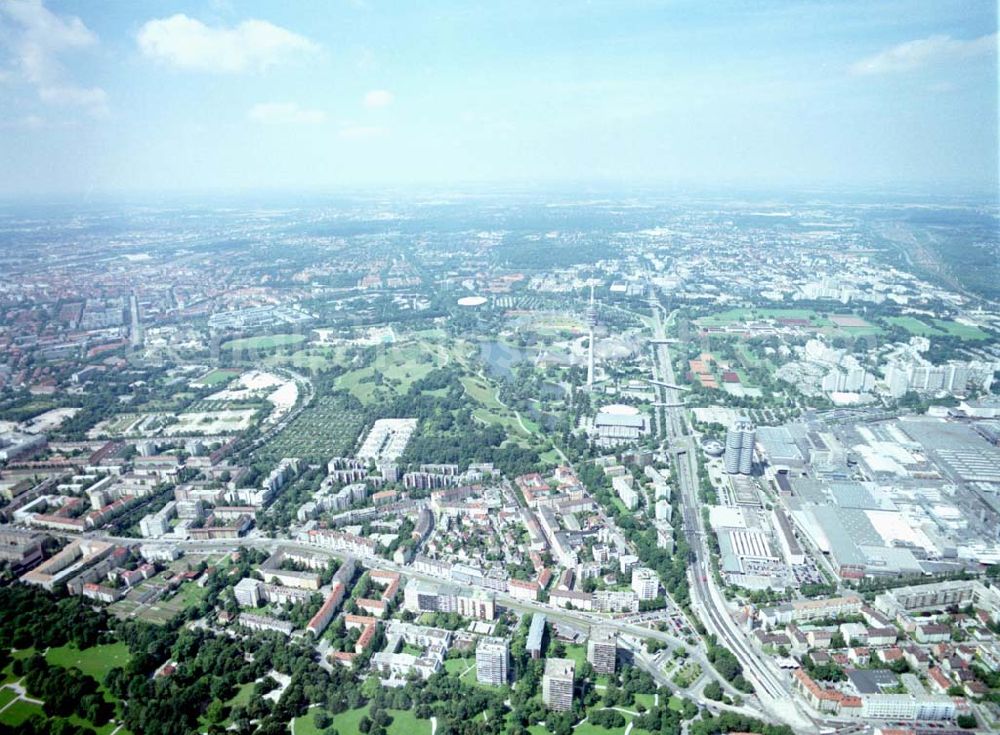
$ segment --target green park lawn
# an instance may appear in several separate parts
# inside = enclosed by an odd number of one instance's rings
[[[117,726],[114,722],[109,722],[99,727],[82,718],[80,718],[74,715],[67,719],[78,726],[91,728],[99,735],[109,735],[114,731]],[[121,735],[126,731],[122,730],[118,735]]]
[[[3,679],[1,683],[5,684],[17,681],[20,677],[15,676],[12,671],[12,662],[2,671]],[[35,652],[34,648],[15,650],[10,656],[14,659],[26,659],[31,657]]]
[[[910,316],[901,316],[897,317],[890,317],[887,321],[908,331],[912,334],[919,336],[930,337],[945,335],[957,337],[963,340],[975,341],[989,339],[989,334],[977,327],[948,320],[933,319],[929,322]]]
[[[290,355],[271,355],[264,361],[268,365],[288,365],[294,368],[318,372],[328,370],[339,363],[342,358],[338,354],[337,350],[329,347],[321,347],[317,348],[309,348],[297,351]]]
[[[225,703],[231,707],[241,706],[248,703],[252,697],[255,686],[255,682],[250,682],[240,686],[237,690],[236,694]]]
[[[587,661],[587,654],[585,645],[573,644],[567,644],[565,647],[565,658],[575,661],[576,670],[578,673],[585,662]]]
[[[418,720],[412,711],[388,710],[389,715],[394,719],[387,729],[389,735],[430,735],[431,725],[428,720]],[[370,705],[364,707],[333,715],[332,729],[336,730],[340,735],[361,735],[359,724],[362,717],[368,713]],[[311,708],[306,715],[294,719],[294,729],[295,735],[320,735],[323,731],[317,729],[314,724],[314,718],[317,708]]]
[[[621,711],[622,716],[625,718],[626,724],[621,727],[608,729],[594,724],[588,721],[583,722],[574,728],[574,735],[623,735],[634,716]],[[528,727],[528,731],[534,735],[550,735],[548,730],[542,723]],[[636,735],[648,735],[647,731],[633,728],[630,732]],[[597,711],[604,708],[601,705],[588,711]]]
[[[475,660],[473,656],[467,658],[447,659],[444,663],[446,672],[450,675],[460,675],[466,671],[471,665],[474,671]]]
[[[940,335],[941,331],[919,319],[909,316],[902,316],[898,317],[890,317],[887,319],[890,323],[903,328],[912,334],[919,336],[927,336]]]
[[[635,694],[635,704],[637,705],[641,704],[648,710],[652,709],[655,701],[655,694]]]
[[[233,340],[221,344],[222,349],[237,351],[242,350],[265,350],[296,345],[306,341],[306,335],[298,334],[278,334],[274,335],[264,335]]]
[[[577,726],[574,730],[574,735],[621,735],[627,729],[628,723],[632,718],[629,714],[621,713],[626,720],[626,724],[619,728],[606,728],[593,724],[588,720]],[[639,731],[633,729],[632,732],[636,732],[638,735]]]
[[[238,687],[235,694],[225,702],[230,712],[236,707],[246,705],[252,698],[255,687],[255,682],[249,682]],[[207,729],[209,722],[204,716],[199,718],[199,722]],[[228,716],[222,725],[228,725],[229,720]]]
[[[95,679],[106,701],[111,702],[115,701],[111,694],[105,689],[103,682],[110,670],[117,667],[124,667],[130,658],[130,654],[126,644],[121,642],[110,644],[102,644],[82,650],[72,644],[48,649],[45,655],[46,660],[52,665],[64,668],[76,668]],[[114,729],[115,725],[109,722],[99,727],[75,716],[69,719],[78,724],[94,728],[99,735],[106,735]]]
[[[989,338],[989,334],[975,326],[963,324],[953,321],[939,320],[935,319],[934,323],[937,328],[951,335],[964,340],[975,341],[985,340]]]
[[[538,425],[528,417],[522,415],[522,422],[518,421],[512,410],[501,404],[497,398],[495,388],[484,378],[480,376],[467,375],[460,378],[467,395],[482,406],[473,410],[473,415],[477,420],[490,425],[499,425],[508,431],[513,439],[520,439],[538,431]],[[559,459],[556,455],[552,463],[558,463]],[[523,421],[524,427],[520,426]]]
[[[220,385],[228,382],[238,375],[240,371],[229,369],[215,369],[198,379],[197,383],[211,387]]]
[[[52,665],[68,668],[75,667],[101,684],[111,669],[117,667],[122,667],[128,662],[130,655],[127,646],[121,642],[111,644],[94,646],[84,650],[80,650],[72,644],[49,649],[45,656],[47,661]]]
[[[523,438],[527,436],[526,432],[521,428],[516,418],[511,415],[501,414],[485,408],[475,408],[472,413],[474,418],[486,425],[498,425],[507,431],[511,439]]]
[[[540,460],[547,465],[554,466],[562,465],[563,461],[562,458],[555,449],[550,449],[540,455]]]
[[[495,389],[480,377],[474,376],[463,376],[461,381],[468,395],[488,409],[493,410],[503,410],[504,408],[497,399]]]
[[[405,393],[415,381],[422,379],[445,360],[438,351],[431,346],[421,342],[403,345],[393,345],[377,351],[373,364],[347,372],[339,378],[338,384],[365,404],[372,402],[377,387],[373,380],[376,371],[380,372],[384,379],[383,385],[400,394]]]
[[[23,700],[19,700],[9,705],[0,715],[0,724],[15,727],[24,722],[34,715],[38,715],[44,718],[45,716],[41,707],[35,704],[27,702]]]
[[[697,323],[703,326],[721,326],[738,323],[743,323],[756,319],[810,319],[816,327],[829,325],[829,321],[811,309],[783,309],[779,308],[745,309],[731,309],[696,319]]]
[[[17,692],[12,688],[4,686],[5,687],[0,688],[0,710],[10,702],[17,698]]]

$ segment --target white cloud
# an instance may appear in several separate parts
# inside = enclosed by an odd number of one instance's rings
[[[20,118],[0,121],[0,129],[17,130],[36,130],[41,129],[47,126],[46,121],[41,117],[37,115],[27,115]]]
[[[391,104],[394,99],[394,95],[390,92],[386,90],[371,90],[365,94],[363,101],[364,106],[371,109],[385,107]]]
[[[353,141],[368,140],[380,137],[386,133],[386,129],[379,126],[371,126],[349,125],[340,129],[338,133],[340,138]]]
[[[251,120],[264,124],[316,124],[323,123],[326,119],[326,113],[320,110],[303,108],[294,103],[260,103],[253,106],[248,112],[248,116]]]
[[[56,57],[60,52],[91,47],[98,43],[97,36],[89,30],[80,18],[73,16],[59,16],[46,9],[40,0],[6,0],[0,4],[0,17],[5,18],[16,29],[10,44],[14,57],[14,62],[25,78],[32,83],[47,83],[60,76],[63,68]]]
[[[317,51],[319,47],[309,39],[266,21],[249,19],[232,28],[214,28],[183,14],[177,14],[168,18],[150,20],[141,27],[137,36],[139,48],[145,56],[182,69],[226,73],[235,73],[251,70],[264,70],[298,55]]]
[[[980,38],[965,40],[952,38],[946,35],[936,35],[899,44],[855,63],[851,67],[851,72],[858,75],[873,75],[908,71],[935,64],[959,59],[996,54],[998,35],[994,33]]]
[[[74,105],[90,107],[101,107],[107,104],[107,93],[99,87],[86,88],[73,86],[52,86],[39,89],[39,97],[47,103],[59,105]]]
[[[0,3],[0,40],[9,52],[14,70],[3,75],[9,78],[19,78],[36,89],[41,100],[46,103],[81,107],[98,116],[107,115],[107,94],[98,87],[85,88],[66,81],[67,72],[59,57],[66,53],[86,49],[98,45],[98,38],[77,16],[57,15],[46,8],[40,0],[6,0]]]
[[[77,126],[77,122],[70,120],[54,121],[48,120],[38,115],[30,114],[19,118],[4,120],[0,120],[0,129],[15,130],[67,129],[73,128]]]

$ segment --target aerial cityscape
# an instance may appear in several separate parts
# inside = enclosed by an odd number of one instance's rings
[[[723,3],[716,17],[693,3],[449,9],[281,8],[277,3],[93,4],[13,0],[0,4],[0,520],[0,733],[79,735],[316,735],[717,735],[722,733],[892,735],[1000,731],[1000,204],[997,189],[997,44],[995,3],[766,3],[753,12]],[[438,85],[440,95],[467,72],[505,97],[522,76],[527,104],[538,91],[527,78],[540,33],[552,33],[553,55],[539,55],[539,80],[560,79],[603,110],[613,107],[595,64],[643,68],[672,34],[701,32],[727,69],[747,58],[796,59],[789,29],[817,12],[830,26],[805,32],[815,70],[845,52],[843,79],[906,78],[894,92],[864,92],[873,119],[898,124],[831,158],[814,151],[763,164],[766,149],[804,133],[787,121],[761,139],[765,117],[746,114],[747,159],[712,167],[703,129],[637,157],[656,105],[606,121],[589,154],[561,109],[539,122],[486,120],[471,96],[465,132],[422,183],[411,174],[434,149],[423,126],[451,130],[426,107],[365,77]],[[328,96],[311,108],[276,100],[306,93],[312,76],[370,86],[354,114]],[[219,109],[250,89],[261,98],[238,124]],[[514,35],[473,48],[457,37],[489,27]],[[733,40],[752,27],[788,41],[745,48]],[[445,71],[433,47],[466,55],[467,69]],[[656,167],[689,168],[700,154],[703,175],[653,175]],[[148,105],[154,92],[168,101],[155,128]],[[563,164],[575,145],[594,175]],[[948,78],[950,102],[923,98]],[[388,46],[407,27],[427,38]],[[338,23],[359,29],[352,46]],[[598,125],[585,104],[579,124]]]

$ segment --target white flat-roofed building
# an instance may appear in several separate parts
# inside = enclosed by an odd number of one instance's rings
[[[639,441],[649,430],[648,419],[644,416],[601,412],[595,417],[593,426],[597,437],[597,442],[602,446],[611,446]]]
[[[594,598],[593,594],[580,591],[555,589],[551,592],[549,598],[549,604],[562,608],[591,611],[594,606]]]
[[[307,604],[316,593],[308,590],[292,587],[283,586],[279,584],[267,584],[266,582],[263,586],[263,593],[262,598],[270,603],[279,605],[294,604]]]
[[[844,615],[851,615],[860,614],[864,602],[858,595],[848,595],[842,597],[814,600],[807,600],[785,603],[775,606],[761,609],[759,613],[762,623],[769,627],[780,624],[785,624],[793,622],[805,622]]]
[[[572,709],[574,683],[575,665],[574,660],[559,658],[546,658],[542,684],[544,705],[549,709],[555,711],[568,711]]]
[[[442,669],[444,658],[444,651],[438,647],[432,646],[425,650],[423,654],[419,656],[412,654],[383,651],[375,653],[372,657],[372,665],[375,670],[390,679],[390,684],[394,686],[405,684],[405,679],[414,673],[418,675],[425,680]]]
[[[143,537],[148,538],[157,538],[166,535],[171,531],[170,520],[177,516],[177,501],[170,501],[161,509],[155,513],[144,516],[140,521],[140,532]]]
[[[616,666],[617,636],[614,630],[606,628],[593,628],[588,643],[587,660],[598,674],[613,674]]]
[[[142,558],[149,562],[170,562],[180,558],[181,552],[178,547],[170,544],[144,544],[140,547],[139,551]]]
[[[234,593],[237,603],[242,607],[257,607],[263,596],[263,582],[254,578],[248,577],[239,581],[234,588]]]
[[[637,556],[630,554],[624,554],[618,557],[619,565],[619,569],[622,574],[626,574],[639,565],[639,559]]]
[[[613,613],[634,613],[639,611],[639,598],[635,591],[629,590],[598,590],[593,593],[593,609],[598,612]]]
[[[479,640],[476,651],[476,662],[477,682],[497,686],[506,684],[508,678],[509,660],[509,646],[506,639],[495,637],[484,637]]]
[[[387,644],[384,650],[372,655],[372,667],[384,677],[388,677],[387,684],[393,686],[403,685],[410,674],[415,673],[425,680],[441,670],[451,639],[451,631],[394,621],[389,626],[387,633]],[[423,650],[419,655],[398,652],[404,642]]]
[[[654,570],[643,567],[637,567],[632,570],[631,583],[631,587],[640,601],[647,600],[654,600],[658,596],[659,588],[659,579],[657,574]]]
[[[319,547],[348,553],[362,558],[376,556],[380,545],[377,540],[331,529],[322,529],[312,528],[300,537],[305,542]]]
[[[255,631],[271,631],[278,632],[286,636],[290,635],[293,629],[293,625],[289,622],[266,616],[248,613],[241,613],[238,618],[238,623],[243,626]]]
[[[927,695],[917,696],[910,694],[870,694],[862,697],[861,715],[869,719],[929,721],[951,720],[955,717],[957,708],[953,699],[945,695]]]
[[[777,532],[777,537],[783,553],[787,562],[792,565],[800,565],[805,563],[806,557],[798,540],[795,535],[787,515],[776,507],[771,512],[773,524]]]
[[[740,558],[753,559],[768,561],[775,561],[779,558],[772,549],[766,534],[759,530],[753,529],[735,530],[730,532],[733,550]]]
[[[50,591],[60,583],[107,558],[117,547],[112,544],[94,539],[79,539],[72,542],[62,550],[21,577],[22,582],[38,585]]]
[[[537,582],[514,579],[508,580],[508,594],[518,599],[531,600],[537,600],[539,594],[540,588]]]
[[[396,419],[378,419],[373,425],[357,454],[357,459],[394,462],[403,454],[409,441],[417,426],[418,420],[414,418],[398,418]]]
[[[546,616],[541,613],[534,613],[532,617],[526,642],[526,651],[530,654],[533,659],[539,659],[541,653],[546,624]]]
[[[667,521],[671,520],[672,512],[672,507],[666,499],[661,499],[656,501],[655,508],[655,519],[658,521]]]
[[[442,585],[412,578],[404,589],[404,597],[403,608],[412,612],[454,612],[466,617],[492,621],[496,616],[495,604],[495,593],[487,590],[475,589],[469,590],[449,585]]]
[[[1000,595],[994,587],[987,587],[977,580],[956,580],[924,585],[917,585],[899,588],[877,595],[873,604],[875,609],[892,618],[901,611],[924,611],[942,609],[953,606],[962,606],[970,602],[989,611],[1000,612]]]
[[[612,486],[619,498],[628,510],[635,510],[639,503],[639,498],[638,494],[634,488],[634,481],[631,475],[612,478]]]

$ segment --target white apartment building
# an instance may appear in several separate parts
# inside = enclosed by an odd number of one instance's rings
[[[543,703],[549,709],[555,711],[568,711],[572,709],[575,666],[574,660],[559,658],[547,658],[545,664],[545,669],[542,682],[543,696]]]
[[[637,567],[632,570],[631,583],[631,587],[640,601],[657,599],[659,590],[659,579],[657,574],[654,570],[643,567]]]
[[[509,661],[509,647],[506,639],[495,637],[484,637],[479,640],[476,651],[476,664],[477,682],[497,686],[504,685],[508,681]]]
[[[616,670],[617,636],[614,630],[603,628],[594,628],[588,641],[587,660],[598,674],[611,674]]]

